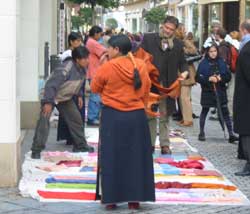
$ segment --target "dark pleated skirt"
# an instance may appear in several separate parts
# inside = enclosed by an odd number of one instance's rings
[[[104,204],[123,202],[155,201],[154,175],[153,170],[153,163],[150,133],[145,112],[144,110],[138,110],[127,112],[123,112],[104,106],[102,110],[101,117],[100,139],[101,143],[100,150],[100,159],[101,183],[102,195],[101,199]]]

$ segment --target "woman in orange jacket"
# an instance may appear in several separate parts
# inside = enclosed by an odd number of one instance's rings
[[[109,41],[109,47],[108,52],[110,60],[99,68],[91,83],[91,90],[95,93],[100,93],[103,105],[101,115],[100,142],[100,167],[101,175],[102,203],[105,204],[107,209],[112,209],[116,208],[116,204],[122,202],[128,202],[129,209],[138,209],[140,201],[155,201],[155,196],[154,181],[150,134],[144,107],[147,101],[151,85],[146,65],[142,60],[133,57],[130,52],[132,47],[129,38],[124,35],[115,35]]]

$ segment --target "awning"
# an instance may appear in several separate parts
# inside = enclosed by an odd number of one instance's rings
[[[181,7],[188,5],[195,4],[197,3],[197,0],[184,0],[176,6]]]
[[[240,0],[198,0],[198,4],[205,4],[218,3],[233,2],[237,2]]]

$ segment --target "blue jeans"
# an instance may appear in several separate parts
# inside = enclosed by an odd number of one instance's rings
[[[89,97],[88,108],[88,121],[92,121],[99,120],[99,115],[101,107],[101,99],[99,95],[97,94],[95,94],[91,92]]]

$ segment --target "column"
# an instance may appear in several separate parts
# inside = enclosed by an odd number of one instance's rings
[[[21,109],[21,127],[25,129],[29,129],[34,128],[39,114],[39,106],[40,108],[39,99],[38,81],[39,75],[39,39],[44,35],[40,34],[40,1],[44,0],[20,0],[20,61],[18,69],[18,78],[20,91]]]
[[[1,4],[0,11],[0,28],[5,32],[0,34],[0,68],[1,72],[0,85],[0,133],[0,187],[13,186],[17,184],[19,171],[20,171],[20,144],[19,140],[20,136],[19,101],[17,93],[16,80],[17,82],[17,72],[16,68],[17,64],[17,28],[19,12],[18,10],[19,4],[19,0],[8,0]]]

